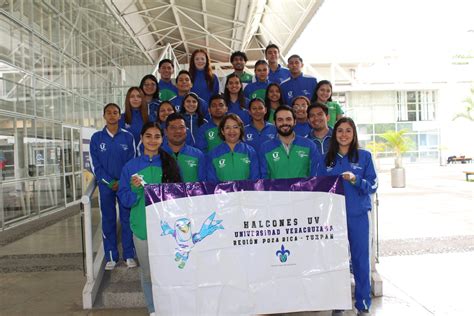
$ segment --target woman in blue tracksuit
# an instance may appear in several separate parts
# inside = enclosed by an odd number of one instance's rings
[[[233,73],[227,77],[224,92],[224,99],[226,102],[228,109],[228,113],[233,113],[239,116],[245,125],[249,124],[250,120],[250,117],[247,109],[249,100],[244,97],[243,90],[243,86],[240,78],[238,74]]]
[[[131,209],[130,216],[130,226],[133,233],[133,238],[137,255],[140,265],[140,272],[142,288],[149,313],[155,313],[153,299],[152,288],[148,250],[145,207],[144,184],[161,183],[170,183],[181,182],[180,170],[174,158],[162,149],[163,137],[163,131],[157,122],[148,122],[143,127],[141,131],[141,138],[144,148],[144,155],[131,160],[123,167],[120,178],[118,195],[124,206]]]
[[[255,72],[255,81],[247,85],[244,90],[244,94],[246,98],[250,99],[259,98],[263,100],[265,99],[266,90],[270,82],[268,78],[269,70],[268,63],[264,60],[258,60],[255,64],[254,68]]]
[[[372,208],[371,195],[376,192],[378,184],[377,177],[371,155],[368,151],[359,149],[357,133],[355,123],[351,118],[343,117],[335,125],[328,152],[319,165],[317,174],[321,176],[328,175],[342,175],[345,195],[347,218],[347,224],[352,266],[355,282],[355,306],[358,311],[358,315],[368,315],[371,303],[370,268],[369,212]]]
[[[259,98],[255,98],[250,101],[249,106],[249,112],[252,119],[250,124],[246,125],[244,129],[245,133],[244,140],[248,145],[250,145],[258,152],[261,144],[262,144],[268,140],[271,140],[275,138],[277,133],[275,125],[267,122],[264,118],[266,114],[266,108],[263,100]]]
[[[157,108],[160,103],[159,97],[160,93],[157,79],[153,74],[148,74],[143,77],[140,83],[139,87],[143,91],[148,108],[149,121],[155,121],[157,113],[156,115]]]
[[[126,95],[125,102],[125,111],[122,115],[119,122],[119,127],[127,130],[133,134],[136,144],[138,144],[140,140],[140,132],[144,124],[148,122],[149,118],[148,113],[148,106],[146,102],[144,92],[138,87],[130,87]]]
[[[231,113],[226,115],[219,124],[219,136],[224,142],[210,151],[207,156],[207,180],[212,182],[246,180],[258,180],[260,175],[259,170],[258,157],[253,147],[243,142],[244,127],[241,119],[235,114]]]
[[[211,97],[219,93],[219,82],[217,76],[213,74],[212,69],[210,65],[210,60],[208,55],[206,51],[202,49],[197,49],[192,53],[190,61],[189,72],[191,76],[193,86],[191,90],[208,103]]]
[[[196,139],[199,127],[208,122],[204,117],[204,113],[202,111],[200,99],[196,94],[191,92],[184,96],[182,103],[180,107],[180,113],[183,117],[185,121],[187,129],[188,128],[194,143],[196,143]]]

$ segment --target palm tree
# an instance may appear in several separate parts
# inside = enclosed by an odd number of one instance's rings
[[[465,105],[465,112],[458,113],[454,116],[453,120],[455,120],[459,118],[464,118],[470,121],[474,121],[474,87],[470,89],[471,93],[471,96],[466,98],[464,101]]]
[[[372,141],[368,143],[367,143],[365,147],[372,153],[375,162],[376,168],[376,169],[380,169],[380,166],[378,158],[379,153],[384,152],[386,148],[386,145],[387,144],[378,142]]]
[[[395,168],[402,168],[402,155],[408,151],[413,145],[413,141],[409,137],[405,136],[408,130],[404,130],[396,131],[390,130],[379,136],[381,136],[385,141],[385,144],[387,148],[394,152],[396,156],[395,163]]]

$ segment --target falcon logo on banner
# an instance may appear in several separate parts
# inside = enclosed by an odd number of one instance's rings
[[[174,230],[164,221],[161,222],[162,236],[168,235],[172,235],[176,242],[177,246],[175,249],[175,259],[178,263],[178,267],[183,269],[189,257],[189,254],[195,245],[206,237],[213,234],[216,230],[225,228],[220,224],[223,220],[213,220],[216,214],[214,211],[205,221],[202,225],[200,231],[196,233],[192,233],[192,227],[190,219],[186,218],[182,218],[177,220],[174,225]]]
[[[341,179],[337,177],[316,177],[307,179],[293,179],[246,181],[233,181],[216,184],[204,182],[145,185],[145,191],[149,257],[154,301],[159,315],[246,315],[341,309],[346,310],[352,307],[344,192]]]

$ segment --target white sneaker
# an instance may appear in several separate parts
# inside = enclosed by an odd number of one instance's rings
[[[137,267],[137,263],[133,258],[130,258],[126,259],[126,264],[128,268],[133,268]]]
[[[114,261],[108,261],[105,266],[105,270],[113,270],[115,268],[116,264],[116,262]]]

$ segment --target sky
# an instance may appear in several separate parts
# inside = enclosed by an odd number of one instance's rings
[[[324,0],[323,4],[288,54],[299,53],[307,62],[339,62],[346,61],[375,60],[392,56],[404,59],[426,61],[434,61],[445,60],[456,54],[471,54],[474,58],[474,0],[397,0]]]

